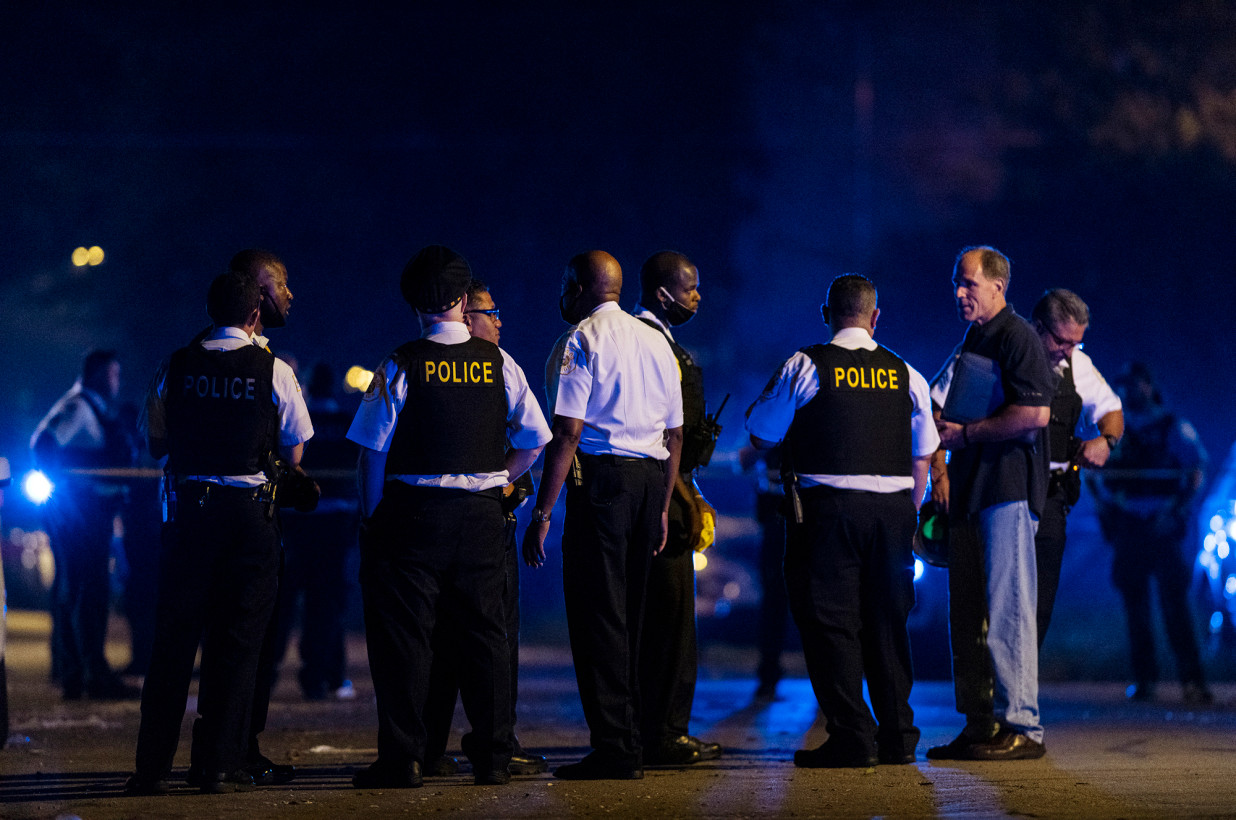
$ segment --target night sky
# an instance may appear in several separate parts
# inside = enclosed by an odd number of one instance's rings
[[[1085,349],[1110,378],[1132,358],[1148,361],[1219,463],[1232,443],[1236,124],[1236,24],[1228,3],[1181,3],[1172,15],[1144,18],[1137,3],[983,5],[915,3],[586,3],[316,4],[312,3],[112,4],[52,2],[0,6],[0,380],[0,445],[20,469],[32,426],[73,379],[88,347],[120,348],[127,400],[137,402],[156,363],[205,325],[204,287],[240,247],[268,247],[286,260],[295,297],[289,326],[272,332],[272,345],[309,364],[372,365],[416,331],[396,286],[403,263],[424,243],[446,243],[466,256],[503,311],[503,342],[540,391],[545,357],[562,329],[556,306],[562,266],[576,252],[599,247],[614,253],[628,275],[622,306],[634,305],[641,260],[662,247],[684,251],[701,271],[702,311],[676,335],[702,362],[711,407],[730,391],[722,449],[741,443],[741,414],[779,363],[795,349],[826,337],[817,309],[832,276],[856,270],[877,281],[883,311],[877,336],[930,378],[962,335],[948,284],[954,255],[964,244],[994,243],[1014,259],[1011,302],[1025,315],[1046,286],[1069,286],[1089,301],[1094,317]],[[79,245],[103,247],[104,265],[75,269],[69,255]]]

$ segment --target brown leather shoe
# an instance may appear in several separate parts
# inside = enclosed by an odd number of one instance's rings
[[[1031,739],[1025,734],[1007,728],[1002,730],[988,742],[973,744],[969,749],[970,759],[989,761],[1022,760],[1038,759],[1045,755],[1045,745]]]

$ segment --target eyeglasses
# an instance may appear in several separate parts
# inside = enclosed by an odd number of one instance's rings
[[[492,309],[470,309],[465,311],[465,313],[477,313],[484,314],[495,320],[500,320],[499,309],[494,308]]]
[[[1043,331],[1061,348],[1081,349],[1085,345],[1081,340],[1073,341],[1062,337],[1049,328],[1044,323],[1040,322],[1038,327]]]

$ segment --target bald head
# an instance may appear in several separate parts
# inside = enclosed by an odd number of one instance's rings
[[[619,301],[622,284],[622,272],[618,261],[607,252],[598,250],[579,254],[571,259],[567,267],[567,276],[577,283],[585,295],[595,298],[597,304],[607,301]]]
[[[573,324],[579,322],[601,304],[608,302],[617,302],[620,298],[622,286],[622,270],[616,259],[607,252],[597,250],[578,254],[569,261],[563,274],[560,308],[564,319]]]

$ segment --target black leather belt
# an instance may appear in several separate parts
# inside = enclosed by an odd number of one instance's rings
[[[589,454],[581,452],[578,455],[582,460],[611,465],[633,463],[641,463],[650,460],[651,457],[640,457],[622,456],[614,454]]]

